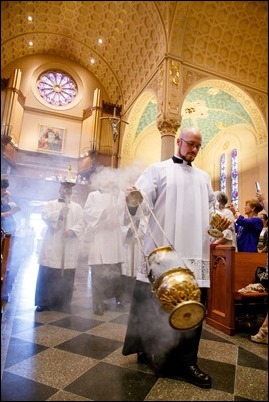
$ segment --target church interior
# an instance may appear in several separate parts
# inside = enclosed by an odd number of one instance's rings
[[[92,312],[91,284],[88,266],[83,259],[77,272],[71,314],[49,311],[36,314],[33,300],[38,266],[37,262],[43,226],[40,213],[44,203],[58,196],[59,182],[68,177],[76,183],[72,197],[83,207],[91,189],[91,176],[104,168],[117,169],[127,175],[128,186],[132,184],[143,169],[152,163],[173,157],[179,132],[186,127],[198,127],[202,134],[202,147],[193,164],[210,174],[214,191],[223,190],[240,211],[244,211],[245,201],[256,197],[255,182],[259,182],[263,193],[268,194],[268,3],[264,1],[145,1],[1,1],[1,179],[8,179],[11,197],[21,209],[16,218],[22,234],[23,251],[12,291],[2,309],[1,328],[1,401],[134,400],[209,400],[268,401],[268,346],[251,343],[249,337],[261,322],[243,328],[232,337],[204,322],[198,362],[213,376],[212,390],[202,390],[184,382],[180,377],[158,378],[144,365],[138,365],[134,356],[122,356],[121,351],[128,318],[128,305],[120,312],[111,302],[101,319]]]

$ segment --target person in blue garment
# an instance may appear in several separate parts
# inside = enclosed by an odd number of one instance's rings
[[[250,199],[245,202],[245,206],[244,208],[245,212],[245,216],[241,215],[237,210],[234,204],[231,204],[230,208],[236,220],[235,222],[236,240],[237,244],[238,252],[251,252],[256,253],[260,234],[263,228],[263,220],[257,215],[262,211],[263,207],[257,199]]]
[[[261,326],[256,334],[252,335],[251,336],[251,341],[262,344],[268,344],[268,311],[266,315],[266,316]],[[268,217],[268,200],[265,196],[263,192],[259,190],[256,194],[256,197],[266,214]],[[268,286],[268,249],[267,252],[267,256],[266,267],[265,273],[264,280],[267,280],[267,288]]]

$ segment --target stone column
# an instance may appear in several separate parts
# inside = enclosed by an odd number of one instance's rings
[[[100,143],[101,127],[101,123],[100,116],[101,118],[102,105],[101,92],[99,88],[95,88],[94,94],[92,112],[93,125],[92,130],[93,128],[91,143],[90,147],[93,152],[97,151],[97,153],[100,149]]]
[[[167,56],[160,65],[158,73],[158,87],[157,91],[158,107],[157,126],[160,132],[162,140],[161,160],[167,159],[173,155],[175,150],[175,138],[181,123],[181,107],[183,100],[182,89],[183,85],[183,81],[181,69],[181,62],[171,57]]]
[[[1,134],[5,136],[11,136],[11,134],[15,112],[16,105],[18,100],[18,95],[20,86],[21,78],[21,72],[19,69],[15,69],[12,74],[9,80],[5,101],[4,107],[3,111],[2,126]]]
[[[157,122],[157,126],[161,134],[162,141],[161,148],[161,160],[163,160],[167,159],[173,155],[175,150],[175,139],[179,125],[180,127],[179,121],[170,120],[160,120]]]

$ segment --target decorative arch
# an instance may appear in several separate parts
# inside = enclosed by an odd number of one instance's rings
[[[138,130],[141,119],[145,110],[150,102],[156,103],[157,99],[155,93],[151,90],[147,90],[141,94],[134,104],[130,112],[127,120],[129,124],[125,128],[123,138],[121,146],[120,157],[120,166],[122,167],[130,165],[136,158],[136,150],[140,142],[141,147],[141,140],[145,139],[145,136],[153,134],[152,127],[153,123],[152,122],[146,127],[144,127],[144,130]],[[158,148],[156,144],[151,148],[150,152],[158,154],[160,151],[161,141],[160,137],[160,145]],[[154,123],[154,127],[159,134],[156,123],[156,117]]]
[[[256,138],[256,143],[261,145],[267,142],[267,131],[265,122],[262,113],[252,98],[243,90],[237,86],[227,81],[215,79],[204,79],[192,86],[186,94],[182,107],[182,118],[181,127],[185,127],[189,125],[195,125],[199,127],[204,137],[204,147],[208,144],[212,138],[224,130],[238,124],[246,124],[251,127]]]

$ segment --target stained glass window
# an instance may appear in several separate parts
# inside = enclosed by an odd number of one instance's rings
[[[52,70],[44,72],[40,75],[37,81],[37,88],[42,98],[47,102],[52,105],[57,106],[65,106],[73,101],[77,94],[77,85],[74,79],[68,74],[62,71],[58,70]]]
[[[237,150],[235,149],[233,149],[231,155],[231,199],[232,203],[238,207],[238,165]]]
[[[233,149],[231,153],[231,202],[238,207],[238,165],[237,150]],[[226,162],[226,155],[222,154],[220,158],[220,187],[221,191],[226,192],[227,185],[227,181],[226,170],[227,169]]]
[[[224,154],[222,154],[220,160],[220,187],[222,192],[226,192],[226,155]]]

